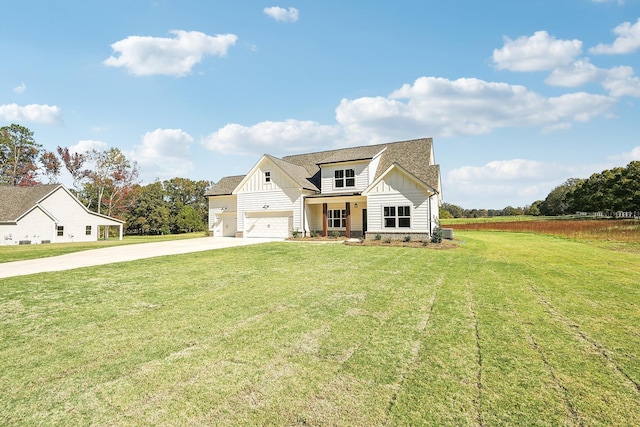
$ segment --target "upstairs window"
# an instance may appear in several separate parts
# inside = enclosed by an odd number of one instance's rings
[[[343,170],[335,170],[334,175],[334,182],[335,188],[355,187],[355,169],[345,169]]]
[[[265,183],[270,183],[271,181],[271,175],[270,171],[266,171],[265,174]]]
[[[85,234],[89,236],[89,234],[90,236],[92,231],[92,227],[91,225],[87,225],[85,228]]]
[[[411,228],[411,217],[410,206],[387,206],[383,208],[384,226],[386,228]]]
[[[57,236],[63,236],[64,234],[64,226],[57,226]]]

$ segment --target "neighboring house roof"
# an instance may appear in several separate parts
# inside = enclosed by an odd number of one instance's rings
[[[27,187],[0,185],[0,222],[7,222],[14,223],[41,203],[40,202],[59,189],[65,192],[89,214],[120,223],[124,223],[124,221],[94,212],[88,209],[67,189],[62,184],[48,184]]]
[[[390,168],[394,163],[400,166],[430,187],[440,192],[440,166],[432,164],[433,156],[432,137],[412,140],[365,146],[345,148],[320,152],[286,156],[281,159],[265,155],[287,173],[303,188],[319,191],[321,179],[321,166],[326,164],[365,160],[371,160],[380,154],[380,161],[374,179],[378,178]],[[231,194],[238,184],[246,177],[244,176],[222,178],[206,195],[210,196]]]
[[[0,222],[14,222],[34,207],[38,202],[57,188],[60,184],[48,184],[29,187],[24,187],[4,185],[0,186]]]
[[[225,177],[221,179],[210,189],[205,193],[205,196],[212,196],[231,195],[240,182],[244,179],[246,175],[239,175],[235,176],[231,176]]]

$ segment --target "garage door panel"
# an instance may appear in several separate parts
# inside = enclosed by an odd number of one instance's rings
[[[280,214],[271,216],[263,214],[259,216],[254,216],[248,215],[245,220],[246,226],[246,237],[277,238],[288,238],[292,225],[293,220],[292,215],[284,215]]]

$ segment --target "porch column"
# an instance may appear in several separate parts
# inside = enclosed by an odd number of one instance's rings
[[[351,238],[351,211],[350,206],[351,206],[350,202],[346,202],[346,208],[345,206],[346,214],[346,229],[345,234],[347,239]]]
[[[322,207],[323,215],[322,221],[323,227],[323,235],[324,237],[328,237],[328,207],[327,203],[323,203],[323,209]]]
[[[119,240],[123,240],[123,224],[120,224],[119,229]]]

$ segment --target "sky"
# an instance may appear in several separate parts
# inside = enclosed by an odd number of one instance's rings
[[[162,0],[58,1],[23,0],[3,3],[0,30],[0,126],[16,123],[33,130],[35,140],[49,151],[61,146],[79,152],[117,147],[139,165],[141,184],[178,177],[215,182],[225,176],[246,174],[264,154],[282,156],[432,136],[436,161],[441,167],[443,201],[467,208],[497,209],[530,205],[570,178],[583,178],[640,158],[640,0],[404,0],[384,1],[362,0],[241,0]],[[60,180],[70,186],[70,177],[62,176]]]

